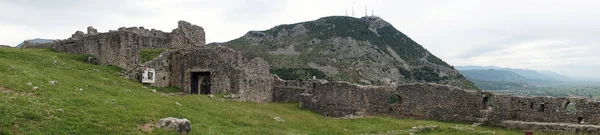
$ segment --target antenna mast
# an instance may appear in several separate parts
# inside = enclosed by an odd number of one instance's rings
[[[352,17],[354,17],[354,7],[352,5]]]
[[[348,16],[348,13],[346,8],[345,11],[345,16]]]
[[[370,16],[374,16],[374,10],[372,10],[372,15]]]
[[[365,4],[365,16],[368,16],[368,13],[367,10],[368,12],[367,7]]]

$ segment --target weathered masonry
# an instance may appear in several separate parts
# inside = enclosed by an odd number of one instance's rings
[[[511,128],[528,130],[532,129],[558,131],[570,133],[600,133],[600,103],[586,99],[576,98],[522,97],[461,89],[456,87],[434,84],[408,84],[393,86],[367,86],[341,82],[330,82],[322,80],[296,81],[285,81],[269,73],[269,64],[261,58],[246,59],[238,52],[226,47],[205,47],[205,34],[203,28],[180,20],[177,28],[169,33],[156,30],[149,30],[142,27],[120,28],[114,32],[98,33],[93,27],[88,27],[87,35],[79,30],[68,39],[43,44],[27,43],[21,48],[51,48],[59,52],[90,55],[88,61],[96,64],[117,66],[126,70],[128,76],[157,87],[174,86],[189,94],[233,94],[237,100],[259,102],[300,102],[302,108],[314,111],[326,116],[336,117],[359,116],[391,116],[401,118],[410,118],[465,122],[477,122]],[[141,61],[140,51],[146,49],[162,49],[166,50],[155,58],[146,62]]]
[[[456,87],[434,84],[410,84],[394,86],[366,86],[341,82],[329,82],[321,80],[313,80],[304,82],[276,80],[273,90],[273,100],[278,101],[290,102],[299,101],[302,108],[312,110],[325,116],[338,117],[361,116],[391,116],[401,118],[410,118],[465,122],[476,122],[517,129],[532,130],[530,129],[557,131],[571,133],[600,133],[600,103],[591,101],[587,99],[571,98],[531,97],[522,97],[507,95],[499,95],[488,92],[465,90]]]
[[[104,33],[99,33],[90,25],[87,34],[77,30],[69,39],[56,41],[44,44],[26,44],[22,48],[51,48],[55,51],[76,54],[87,54],[92,56],[88,61],[102,65],[112,65],[122,68],[127,71],[127,75],[132,78],[137,78],[141,81],[150,83],[149,85],[160,87],[174,86],[189,94],[234,94],[240,101],[271,102],[273,77],[269,74],[269,66],[267,62],[259,58],[248,60],[241,56],[241,54],[229,48],[223,47],[205,47],[205,34],[203,28],[180,20],[177,28],[170,33],[154,30],[149,30],[142,27],[121,28]],[[141,63],[140,52],[144,49],[165,49],[165,51],[157,57],[147,62]],[[152,72],[143,72],[148,69],[152,69]]]

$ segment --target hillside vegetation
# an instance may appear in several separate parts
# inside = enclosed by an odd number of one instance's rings
[[[151,91],[156,88],[147,87],[135,81],[120,75],[121,70],[114,67],[93,65],[83,62],[88,56],[56,53],[49,50],[5,48],[0,48],[0,134],[119,134],[175,134],[175,132],[154,129],[150,131],[144,131],[160,118],[169,117],[188,118],[192,123],[192,134],[275,134],[279,135],[292,134],[369,134],[394,132],[400,134],[407,134],[413,126],[438,125],[438,129],[419,132],[418,134],[498,134],[522,134],[522,131],[517,131],[486,127],[472,127],[468,124],[462,124],[421,120],[399,119],[384,117],[376,117],[352,119],[339,119],[324,117],[310,111],[302,110],[294,103],[268,103],[264,104],[232,101],[221,98],[212,98],[202,95],[182,95],[170,93],[164,93],[160,91],[173,91],[173,88],[159,89],[157,93]],[[281,117],[285,122],[275,121],[273,117]]]

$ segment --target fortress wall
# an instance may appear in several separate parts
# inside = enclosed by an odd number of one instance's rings
[[[314,111],[325,116],[336,117],[363,116],[390,116],[404,118],[429,119],[435,120],[465,122],[478,122],[511,128],[528,130],[532,129],[554,131],[572,131],[577,133],[591,131],[599,131],[600,103],[586,99],[574,98],[530,97],[523,97],[508,95],[499,95],[488,92],[465,90],[456,87],[434,84],[408,84],[395,87],[357,85],[344,82],[323,82],[314,84],[312,88],[306,88],[301,95],[301,108]],[[275,92],[291,87],[276,88],[282,86],[280,81],[275,83]],[[276,100],[278,96],[274,96]]]
[[[279,76],[273,75],[274,80],[273,89],[273,102],[300,102],[301,94],[305,92],[307,90],[312,88],[314,82],[308,81],[283,80],[278,77]]]
[[[501,104],[501,108],[495,109],[491,117],[499,117],[497,119],[530,122],[546,122],[555,123],[592,124],[596,125],[600,124],[600,103],[591,101],[592,100],[577,98],[571,98],[539,97],[522,97],[506,95],[497,95],[493,102],[495,104]]]
[[[320,83],[314,83],[313,88],[306,91],[301,98],[301,108],[312,110],[325,116],[335,117],[358,116],[368,116],[377,115],[381,112],[387,112],[387,96],[395,91],[395,87],[371,86],[365,86],[352,84],[344,82],[322,82]]]
[[[401,98],[399,102],[394,104],[389,102],[390,110],[387,114],[400,117],[409,117],[427,119],[432,119],[448,121],[475,122],[480,121],[480,118],[490,109],[487,104],[487,101],[489,101],[490,93],[477,91],[465,90],[456,87],[434,84],[409,84],[405,85],[400,85],[396,87],[396,91],[387,95],[389,100],[394,96],[400,96]]]

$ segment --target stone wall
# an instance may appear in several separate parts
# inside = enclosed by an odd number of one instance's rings
[[[177,50],[171,53],[170,64],[170,84],[179,88],[185,93],[191,93],[191,73],[196,72],[210,72],[211,83],[211,89],[210,93],[216,94],[217,93],[226,94],[228,93],[237,94],[242,101],[269,102],[272,100],[272,87],[273,79],[269,73],[269,67],[267,62],[259,58],[248,61],[237,52],[229,48],[223,47],[217,47],[213,48],[205,47],[189,48]]]
[[[171,79],[171,71],[170,66],[171,54],[175,51],[171,50],[167,50],[161,54],[156,58],[150,61],[145,63],[141,66],[137,67],[135,71],[129,72],[129,76],[134,76],[139,80],[137,81],[141,81],[141,76],[145,68],[151,68],[155,70],[155,83],[149,85],[157,87],[163,87],[172,86],[170,81]]]
[[[206,47],[202,48],[179,50],[172,53],[170,67],[172,73],[171,76],[171,84],[179,88],[186,93],[191,93],[190,83],[191,77],[190,72],[210,72],[212,85],[211,89],[211,93],[227,93],[234,92],[233,89],[239,89],[243,70],[240,65],[244,62],[241,55],[237,55],[234,51],[227,48],[217,47],[219,48],[211,48]]]
[[[530,97],[523,97],[508,95],[500,95],[487,92],[464,90],[456,87],[434,84],[410,84],[395,86],[368,86],[352,84],[345,82],[330,82],[324,81],[312,83],[312,87],[300,87],[282,84],[289,81],[276,80],[274,87],[274,101],[293,101],[295,92],[285,91],[294,88],[304,92],[300,94],[300,100],[301,108],[312,110],[325,116],[338,117],[367,116],[390,116],[404,118],[426,119],[462,122],[479,122],[487,124],[526,130],[534,129],[539,130],[588,132],[600,130],[600,107],[600,103],[586,99],[574,98]]]
[[[303,108],[313,110],[326,116],[340,117],[351,116],[367,116],[380,115],[400,117],[408,117],[422,119],[430,119],[472,122],[478,121],[482,114],[483,107],[482,102],[483,98],[489,94],[475,91],[466,91],[454,87],[432,84],[419,84],[401,85],[396,87],[390,86],[366,86],[341,82],[328,82],[326,83],[316,83],[313,89],[308,90],[301,101]]]
[[[276,75],[273,75],[274,80],[273,87],[273,102],[300,102],[301,94],[305,92],[306,90],[311,89],[312,89],[313,83],[314,82],[306,81],[282,80]]]
[[[157,30],[150,30],[143,27],[134,27],[126,28],[124,27],[104,33],[99,33],[91,26],[87,28],[87,34],[81,31],[75,32],[70,38],[49,43],[41,44],[26,44],[21,48],[51,48],[59,52],[78,54],[87,54],[96,58],[98,63],[102,65],[110,65],[117,66],[126,70],[131,71],[135,70],[139,67],[140,61],[139,54],[142,49],[148,49],[167,48],[174,49],[190,47],[204,46],[205,41],[204,37],[205,37],[203,28],[180,20],[178,29],[172,30],[176,33],[168,33]]]
[[[573,98],[538,97],[522,97],[506,95],[496,95],[492,100],[492,104],[494,108],[490,115],[491,121],[497,123],[503,120],[509,120],[529,122],[567,123],[582,124],[592,124],[596,125],[600,124],[600,103],[591,101],[587,99]]]
[[[439,120],[450,121],[473,122],[479,122],[481,117],[482,119],[488,110],[487,103],[483,101],[490,98],[491,93],[461,89],[456,87],[434,84],[411,84],[407,85],[398,85],[395,92],[387,94],[389,102],[395,96],[400,96],[400,101],[396,103],[389,103],[391,111],[388,114],[395,116],[409,116],[415,118],[434,119]]]
[[[301,101],[301,107],[305,109],[313,110],[325,116],[337,117],[354,116],[369,116],[378,115],[382,112],[387,112],[387,94],[393,93],[395,91],[393,87],[375,86],[367,86],[352,84],[344,82],[315,82],[313,88],[308,90],[302,94]]]
[[[238,93],[240,94],[241,98],[248,101],[265,102],[271,102],[273,93],[272,86],[274,82],[274,78],[272,76],[269,71],[270,68],[268,63],[264,60],[260,58],[255,58],[252,60],[244,63],[243,66],[245,79],[244,82],[244,89],[239,89]],[[237,54],[240,55],[242,54]]]

